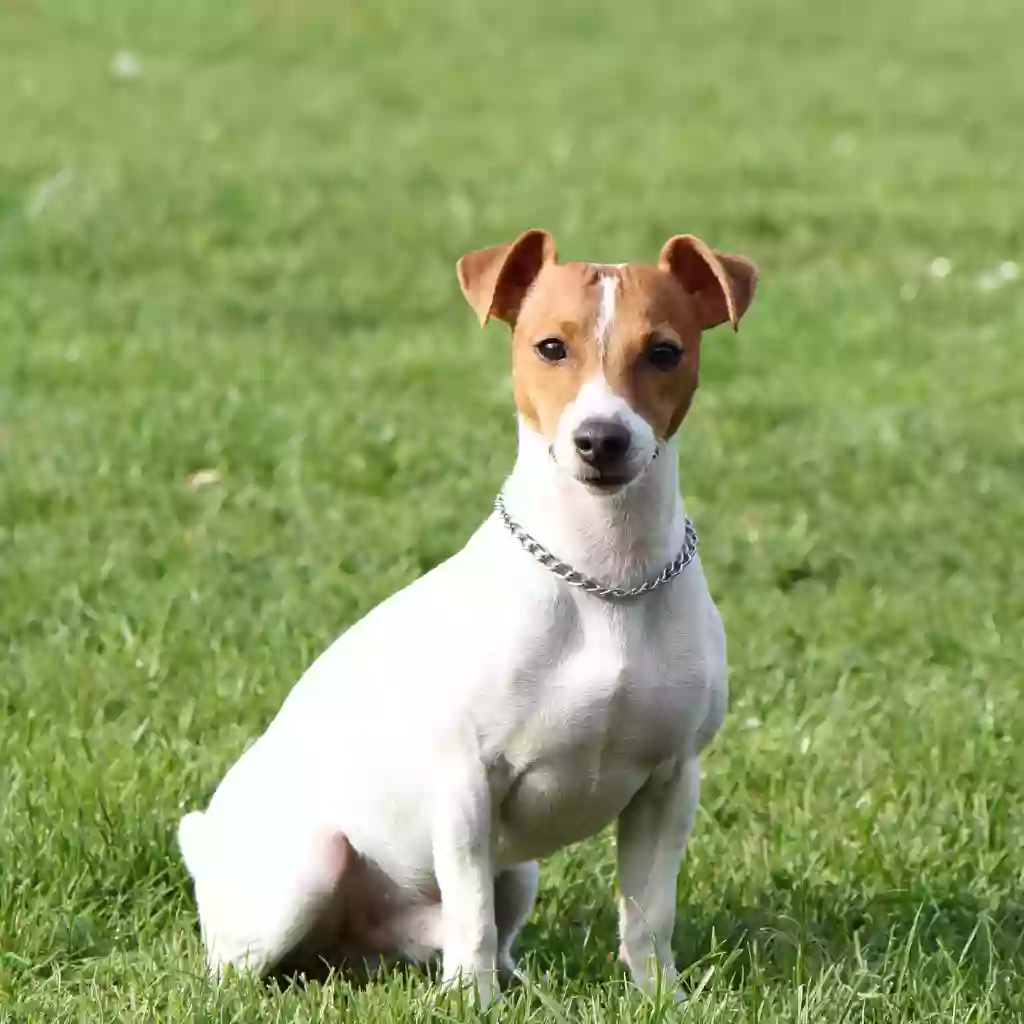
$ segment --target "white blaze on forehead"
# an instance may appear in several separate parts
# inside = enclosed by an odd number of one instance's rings
[[[602,367],[604,363],[609,329],[615,315],[618,284],[618,276],[615,272],[602,270],[599,280],[600,290],[600,302],[598,320],[596,330],[599,354]]]

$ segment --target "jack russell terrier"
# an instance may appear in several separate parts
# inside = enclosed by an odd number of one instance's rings
[[[491,514],[458,554],[387,600],[344,633],[307,671],[267,730],[228,772],[206,811],[186,814],[178,838],[194,886],[209,966],[217,976],[227,964],[265,974],[298,956],[306,962],[391,953],[420,958],[442,951],[444,980],[471,980],[483,1005],[497,997],[499,981],[514,971],[511,944],[536,900],[539,860],[616,822],[621,958],[643,989],[676,982],[672,950],[678,868],[700,796],[699,754],[722,723],[727,703],[726,643],[679,491],[675,439],[696,391],[702,331],[729,320],[735,330],[754,295],[757,267],[745,257],[715,252],[694,236],[675,236],[664,245],[657,266],[559,263],[550,234],[530,229],[513,242],[466,254],[458,263],[459,284],[482,325],[494,316],[511,327],[514,387],[519,423],[517,459]]]

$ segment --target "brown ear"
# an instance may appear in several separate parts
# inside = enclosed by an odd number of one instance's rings
[[[513,326],[521,303],[544,263],[556,261],[555,241],[548,232],[538,229],[531,229],[520,235],[514,242],[468,253],[460,258],[457,265],[458,278],[463,292],[469,304],[476,312],[482,326],[493,316]]]
[[[757,266],[750,260],[742,256],[716,252],[693,235],[680,235],[672,238],[662,248],[658,267],[671,273],[687,291],[695,298],[700,316],[702,329],[708,329],[728,320],[736,331],[740,320],[753,300],[758,274]]]

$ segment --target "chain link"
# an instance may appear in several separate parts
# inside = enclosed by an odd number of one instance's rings
[[[698,537],[691,521],[687,518],[685,522],[685,535],[682,549],[672,562],[665,566],[657,576],[636,587],[624,588],[610,585],[580,572],[559,559],[523,529],[510,515],[505,506],[503,493],[499,493],[494,502],[495,511],[508,531],[539,563],[570,585],[602,598],[619,600],[635,598],[657,589],[683,572],[697,555]]]

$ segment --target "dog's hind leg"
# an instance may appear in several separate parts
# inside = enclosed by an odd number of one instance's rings
[[[270,974],[283,959],[312,934],[331,913],[351,849],[342,833],[322,833],[305,842],[239,844],[238,838],[212,832],[207,821],[202,822],[190,815],[184,821],[179,833],[188,868],[193,877],[208,968],[218,979],[228,965],[263,976]]]
[[[539,887],[539,868],[537,862],[531,861],[520,864],[499,873],[495,879],[495,919],[498,941],[497,965],[501,984],[507,984],[515,974],[516,966],[512,954],[512,947],[520,929],[533,910]]]

